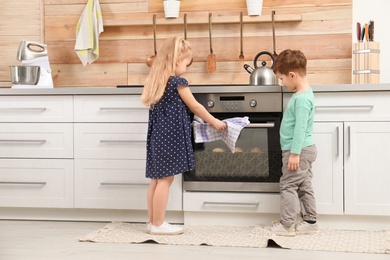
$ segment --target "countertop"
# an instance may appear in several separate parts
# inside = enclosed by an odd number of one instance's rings
[[[126,95],[141,94],[143,88],[141,85],[116,88],[118,87],[72,87],[42,88],[0,88],[0,96],[21,95],[97,95]],[[228,93],[251,92],[290,92],[281,86],[262,86],[240,85],[211,85],[209,86],[190,86],[193,93],[223,93],[228,92]],[[390,91],[390,83],[386,84],[350,84],[328,85],[312,85],[314,92],[355,92],[378,91]]]

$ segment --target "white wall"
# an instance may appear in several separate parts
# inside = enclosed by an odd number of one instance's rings
[[[379,42],[381,54],[380,55],[380,83],[390,83],[390,32],[389,28],[390,24],[390,16],[389,12],[390,8],[390,0],[353,0],[353,29],[352,36],[353,34],[352,42],[357,42],[356,29],[356,23],[359,22],[363,25],[369,22],[369,20],[374,20],[374,41]]]

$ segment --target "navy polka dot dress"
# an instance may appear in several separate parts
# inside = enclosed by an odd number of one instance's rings
[[[162,178],[182,173],[194,169],[195,165],[193,149],[191,139],[190,111],[179,96],[177,87],[180,85],[188,86],[187,80],[183,78],[175,76],[171,76],[168,81],[167,86],[162,98],[149,112],[147,144],[146,177],[154,179]]]

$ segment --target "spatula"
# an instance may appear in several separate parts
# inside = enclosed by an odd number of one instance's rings
[[[216,71],[216,56],[217,55],[213,54],[212,43],[212,36],[211,21],[212,13],[209,13],[209,37],[210,49],[210,53],[207,57],[206,66],[206,71],[207,73],[211,73]]]

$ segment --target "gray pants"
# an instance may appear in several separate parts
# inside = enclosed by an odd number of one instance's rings
[[[288,159],[290,155],[290,151],[283,151],[282,156],[282,176],[280,179],[280,190],[281,202],[280,206],[281,210],[281,223],[286,226],[294,225],[299,211],[300,209],[303,219],[303,220],[316,221],[317,217],[315,197],[311,181],[313,176],[312,169],[312,164],[315,160],[317,156],[317,150],[315,145],[305,147],[301,150],[299,166],[299,169],[295,171],[290,171],[288,168]]]

